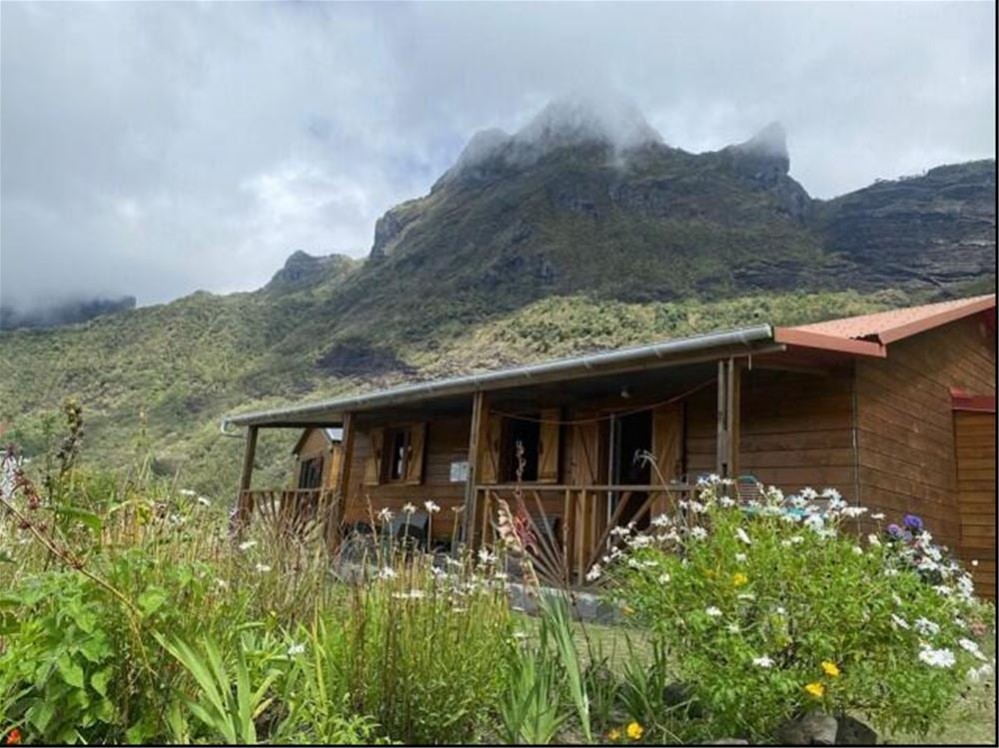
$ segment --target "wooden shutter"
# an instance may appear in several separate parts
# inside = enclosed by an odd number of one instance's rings
[[[485,443],[481,445],[480,452],[481,456],[479,468],[480,476],[478,481],[482,484],[496,484],[499,478],[500,454],[502,441],[503,423],[502,417],[490,415],[487,422]]]
[[[422,483],[425,451],[427,424],[425,422],[412,425],[409,430],[409,450],[407,456],[405,482],[410,485],[418,485]]]
[[[384,438],[385,432],[383,428],[373,428],[370,433],[370,440],[372,453],[366,460],[365,465],[364,484],[370,486],[377,485],[381,482],[382,470],[382,459],[384,448]]]
[[[538,483],[557,483],[558,479],[559,455],[560,409],[546,409],[541,412],[541,422],[539,431],[538,454]]]
[[[599,485],[600,465],[600,422],[594,421],[587,423],[578,423],[573,427],[571,457],[571,482],[578,486]]]
[[[653,440],[652,451],[658,471],[654,468],[652,472],[652,482],[656,484],[676,480],[682,469],[682,446],[683,414],[682,405],[677,402],[657,407],[653,412]]]

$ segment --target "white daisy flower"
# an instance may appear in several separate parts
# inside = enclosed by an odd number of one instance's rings
[[[706,614],[711,617],[719,617],[723,615],[722,611],[718,608],[714,606],[709,606],[705,611]]]
[[[950,650],[944,649],[935,649],[928,647],[924,647],[920,652],[918,656],[922,662],[932,667],[943,668],[951,668],[956,662],[956,657]]]
[[[774,661],[768,656],[764,655],[759,657],[753,658],[752,664],[758,667],[765,668],[770,668],[774,665]]]

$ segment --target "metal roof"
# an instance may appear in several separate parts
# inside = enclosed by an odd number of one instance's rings
[[[996,306],[996,294],[980,296],[917,306],[799,326],[790,329],[856,340],[866,339],[876,341],[884,345],[940,325]]]
[[[773,330],[769,324],[730,331],[716,332],[647,345],[585,355],[500,370],[416,383],[357,395],[345,396],[317,402],[228,416],[222,422],[223,431],[227,425],[306,425],[319,419],[335,421],[347,412],[357,412],[387,406],[537,383],[555,376],[575,376],[636,370],[653,366],[669,366],[689,354],[719,349],[737,348],[751,352],[773,341]]]

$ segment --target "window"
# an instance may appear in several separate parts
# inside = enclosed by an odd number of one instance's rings
[[[323,468],[323,457],[315,457],[302,460],[300,464],[299,477],[298,485],[299,489],[313,489],[321,487]]]
[[[406,479],[408,463],[410,458],[410,429],[387,429],[385,436],[385,443],[387,450],[385,464],[386,473],[385,482],[400,482]]]

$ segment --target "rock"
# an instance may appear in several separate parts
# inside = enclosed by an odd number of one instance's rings
[[[695,697],[693,689],[689,684],[678,682],[667,685],[663,690],[663,701],[666,706],[671,709],[683,708],[687,716],[694,719],[700,718],[703,714],[703,710],[700,704]]]
[[[811,711],[786,723],[777,733],[778,743],[785,745],[832,745],[836,744],[838,725],[836,718],[828,714],[817,711]]]
[[[876,745],[878,738],[877,732],[864,723],[848,715],[842,715],[837,718],[838,727],[836,738],[836,745]]]
[[[738,738],[724,738],[707,744],[710,745],[749,745],[749,742],[747,740]]]

